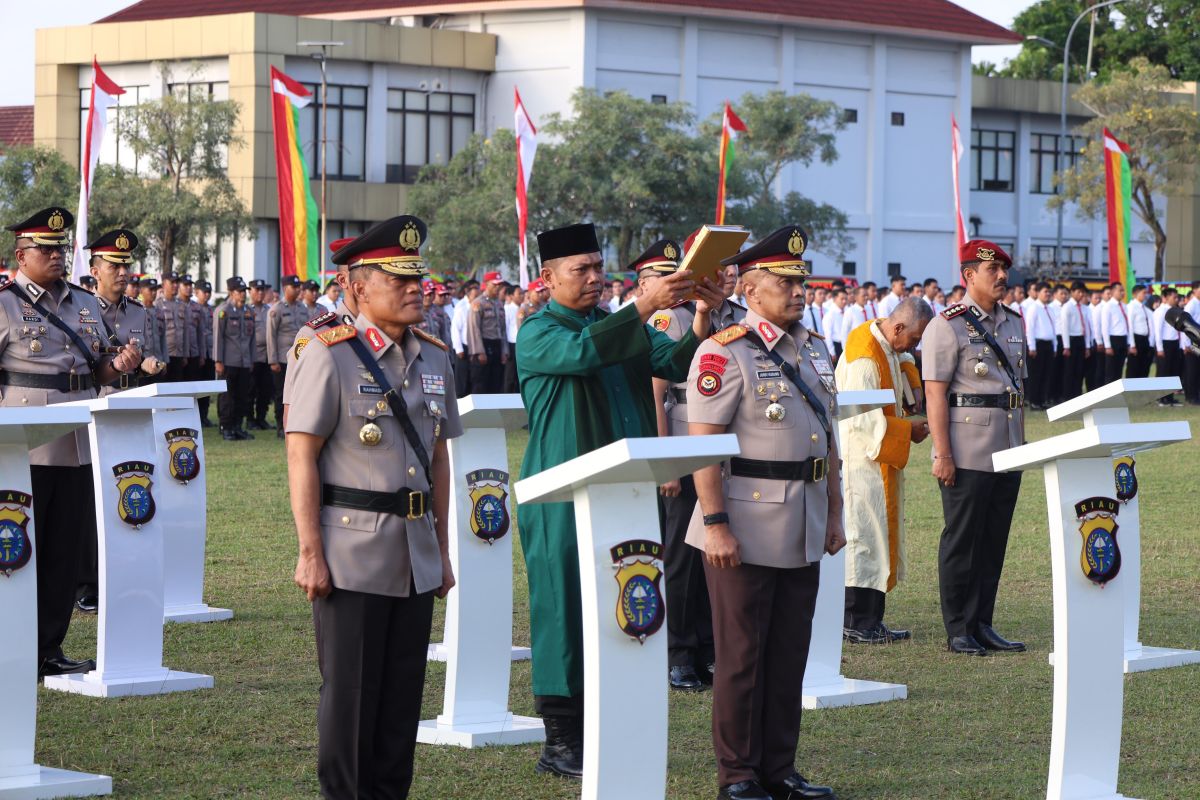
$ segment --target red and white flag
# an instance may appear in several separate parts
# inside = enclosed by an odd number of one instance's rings
[[[523,104],[518,90],[514,86],[515,112],[515,128],[517,169],[516,184],[516,205],[518,229],[519,269],[519,282],[522,287],[528,286],[529,280],[526,236],[528,216],[527,194],[537,147],[537,131]]]
[[[960,197],[960,188],[959,175],[960,163],[964,154],[964,150],[956,120],[952,114],[952,174],[957,232],[957,242],[955,250],[955,257],[957,257],[958,247],[967,241]]]
[[[94,58],[93,63],[93,73],[87,121],[81,149],[81,179],[78,211],[76,215],[72,278],[76,283],[89,269],[82,255],[82,247],[88,243],[88,206],[95,167],[97,163],[106,126],[108,109],[117,103],[117,97],[126,91],[112,81],[101,69]]]

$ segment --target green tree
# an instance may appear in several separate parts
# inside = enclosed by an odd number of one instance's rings
[[[1080,88],[1074,96],[1097,116],[1075,130],[1089,141],[1074,169],[1064,170],[1055,176],[1062,190],[1047,203],[1052,209],[1064,202],[1077,202],[1079,215],[1084,218],[1100,217],[1106,213],[1103,131],[1105,127],[1131,147],[1130,162],[1132,185],[1132,209],[1151,231],[1155,242],[1154,280],[1162,281],[1167,238],[1162,216],[1164,210],[1156,206],[1156,197],[1180,194],[1193,185],[1200,158],[1200,119],[1190,103],[1169,94],[1182,88],[1163,66],[1151,64],[1146,58],[1135,58],[1130,62],[1128,71],[1115,72],[1107,82],[1091,82]]]
[[[237,103],[172,92],[122,112],[119,124],[120,135],[139,159],[138,172],[111,166],[98,170],[93,183],[90,227],[99,230],[125,224],[137,232],[146,251],[156,256],[162,271],[172,271],[176,264],[194,265],[203,277],[213,254],[215,238],[254,234],[252,221],[227,174],[226,154],[244,143],[235,131],[239,112]],[[165,66],[160,70],[163,84],[171,84],[171,72]]]
[[[6,225],[21,221],[37,211],[55,205],[74,211],[78,202],[79,184],[78,169],[66,161],[57,150],[35,146],[6,148],[0,155],[0,222]],[[11,233],[0,229],[0,260],[10,260],[15,242]]]

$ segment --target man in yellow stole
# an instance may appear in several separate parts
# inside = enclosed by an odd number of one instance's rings
[[[920,379],[910,352],[916,346],[932,316],[932,309],[920,299],[909,298],[899,303],[887,318],[868,321],[849,332],[835,375],[839,392],[858,390],[893,390],[895,404],[839,422],[844,475],[843,486],[847,546],[844,639],[856,643],[876,644],[911,638],[910,631],[889,629],[883,622],[886,594],[904,577],[905,563],[903,527],[904,473],[912,444],[925,440],[929,428],[923,417],[910,416],[920,391]]]

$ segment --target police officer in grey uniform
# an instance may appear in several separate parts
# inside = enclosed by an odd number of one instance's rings
[[[509,354],[506,330],[507,326],[503,300],[499,296],[503,281],[499,272],[490,272],[484,275],[484,293],[473,301],[467,321],[466,342],[470,355],[470,379],[472,391],[479,393],[498,393],[503,391],[504,370]]]
[[[259,279],[249,281],[249,305],[255,316],[254,358],[251,376],[251,396],[248,402],[248,427],[260,430],[270,430],[271,426],[266,422],[266,415],[274,394],[274,383],[269,365],[268,332],[268,318],[269,308],[265,303],[266,292],[270,288],[266,281]]]
[[[283,410],[283,391],[286,380],[289,350],[293,345],[300,330],[308,320],[306,311],[299,301],[301,280],[295,274],[282,276],[280,281],[282,295],[279,301],[272,305],[267,316],[267,359],[271,373],[277,434],[280,439],[284,437]]]
[[[961,272],[967,290],[962,302],[946,309],[929,324],[922,339],[922,368],[934,460],[932,471],[940,486],[945,524],[938,553],[942,613],[950,652],[984,656],[990,651],[1024,651],[1023,643],[1005,639],[993,629],[993,616],[1010,527],[1021,482],[1021,472],[997,473],[992,466],[992,454],[1024,443],[1025,333],[1020,314],[1002,304],[1012,259],[1001,248],[985,240],[971,240],[960,247]]]
[[[407,798],[410,787],[435,595],[443,598],[455,583],[448,552],[449,463],[446,440],[462,434],[447,347],[416,327],[422,318],[420,279],[427,271],[418,249],[425,238],[425,225],[415,217],[401,216],[378,224],[336,252],[334,262],[349,265],[349,290],[359,309],[355,323],[324,327],[305,346],[289,372],[294,384],[286,423],[291,503],[301,549],[294,579],[312,602],[322,683],[318,709],[318,776],[324,798]]]
[[[196,374],[196,380],[209,381],[215,378],[214,364],[212,360],[213,342],[213,322],[214,308],[209,302],[212,295],[212,285],[207,279],[196,280],[193,302],[190,308],[196,319],[196,335],[201,344],[201,351]],[[199,415],[202,427],[212,427],[208,417],[212,397],[206,395],[197,399]]]
[[[63,208],[48,208],[6,229],[14,233],[17,273],[14,280],[0,287],[0,376],[1,406],[20,408],[96,398],[96,386],[116,382],[122,373],[135,371],[143,360],[139,348],[131,343],[108,353],[108,334],[96,296],[66,281],[66,249],[73,216]],[[96,666],[92,660],[78,661],[65,657],[62,647],[75,603],[81,550],[88,538],[96,537],[93,482],[86,426],[30,451],[32,498],[26,505],[37,525],[38,648],[40,676],[91,671]],[[29,561],[30,547],[0,549],[0,570],[20,569]]]
[[[138,298],[148,313],[147,338],[142,349],[145,353],[153,355],[160,361],[164,363],[169,362],[165,342],[165,332],[162,312],[156,307],[156,298],[159,287],[159,283],[156,278],[143,276],[139,282],[139,291]]]
[[[187,356],[183,373],[183,379],[190,381],[197,379],[199,372],[201,349],[204,342],[204,337],[198,333],[197,324],[200,320],[195,303],[193,301],[195,282],[190,274],[177,275],[177,295],[184,312],[185,325],[188,329],[187,340]]]
[[[692,435],[737,433],[742,455],[693,474],[699,501],[687,533],[687,543],[703,552],[712,611],[717,663],[713,687],[713,739],[718,763],[719,799],[742,800],[833,798],[833,789],[811,784],[796,771],[795,761],[801,718],[801,698],[823,553],[834,554],[845,545],[838,455],[831,427],[836,422],[832,359],[823,341],[803,326],[806,232],[798,226],[787,226],[725,262],[739,266],[749,310],[744,320],[720,331],[701,344],[692,362],[687,391],[689,430]]]
[[[163,295],[155,304],[163,326],[168,366],[164,378],[169,381],[179,381],[184,379],[188,356],[191,348],[192,333],[188,325],[187,305],[178,297],[179,279],[177,275],[168,272],[163,274],[162,281]]]
[[[226,280],[228,298],[215,310],[213,356],[216,378],[226,380],[227,390],[218,397],[219,423],[223,439],[227,441],[252,439],[253,435],[242,428],[242,423],[248,414],[250,374],[252,368],[255,333],[254,313],[246,304],[247,285],[239,275]]]

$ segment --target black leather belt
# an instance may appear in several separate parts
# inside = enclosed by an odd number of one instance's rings
[[[136,374],[121,373],[120,379],[107,385],[108,387],[120,390],[124,390],[138,387],[142,385],[142,378]]]
[[[1016,409],[1021,407],[1024,399],[1022,395],[1017,393],[987,394],[972,394],[948,393],[948,404],[953,407]]]
[[[52,390],[63,392],[73,392],[84,391],[93,387],[94,383],[92,375],[88,373],[81,374],[69,373],[44,374],[7,371],[0,372],[0,385]]]
[[[402,488],[394,492],[381,492],[349,488],[328,484],[322,484],[322,504],[326,505],[373,512],[394,514],[413,521],[424,516],[428,505],[428,493]]]
[[[825,458],[814,457],[801,461],[769,461],[738,458],[731,458],[731,475],[735,476],[776,480],[796,480],[808,482],[815,482],[824,480],[827,474],[827,462]]]

